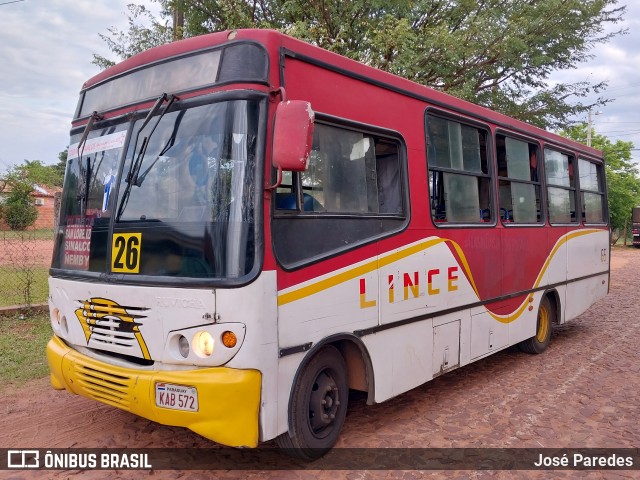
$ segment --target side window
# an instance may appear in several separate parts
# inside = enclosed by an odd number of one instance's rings
[[[574,157],[555,150],[546,148],[544,151],[549,218],[550,224],[558,224],[577,223],[577,218],[576,214],[575,181],[574,171],[575,161]]]
[[[364,133],[321,124],[315,124],[313,146],[308,168],[298,176],[289,174],[284,176],[282,185],[278,189],[276,197],[276,209],[319,213],[355,215],[402,214],[403,208],[399,156],[399,146],[396,142]],[[298,188],[302,193],[302,208],[299,207]]]
[[[407,225],[409,206],[406,199],[407,165],[406,150],[401,137],[394,133],[344,127],[316,122],[311,155],[307,171],[292,174],[284,172],[282,182],[275,193],[275,206],[272,224],[272,242],[277,262],[286,269],[294,269],[401,231]]]
[[[440,223],[482,223],[491,221],[493,217],[491,206],[491,186],[487,156],[487,134],[484,130],[457,122],[429,115],[427,119],[429,181],[431,215],[434,221]]]
[[[523,223],[527,224],[538,223],[542,220],[541,211],[540,182],[538,164],[538,147],[534,144],[502,135],[496,135],[496,145],[498,168],[499,198],[500,218],[505,223]]]
[[[297,210],[296,189],[296,174],[289,171],[282,171],[282,183],[277,187],[275,199],[275,208],[279,210]]]
[[[604,179],[602,165],[598,164],[592,162],[581,158],[579,162],[580,191],[582,203],[582,220],[586,223],[605,223],[605,210]]]

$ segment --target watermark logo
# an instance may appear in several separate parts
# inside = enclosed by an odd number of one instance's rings
[[[35,468],[39,468],[40,464],[39,455],[39,450],[8,450],[7,455],[7,464],[8,468],[17,468],[22,469]]]

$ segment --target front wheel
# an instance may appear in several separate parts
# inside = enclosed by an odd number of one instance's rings
[[[519,343],[518,347],[524,352],[532,354],[539,354],[545,351],[550,342],[552,324],[555,318],[555,311],[548,297],[546,295],[541,301],[538,312],[536,332],[536,335]]]
[[[336,443],[345,420],[348,401],[348,384],[345,361],[339,351],[334,346],[325,346],[320,349],[303,368],[299,374],[293,389],[289,415],[290,423],[289,432],[281,435],[276,439],[278,446],[293,456],[307,460],[317,459],[326,453]]]

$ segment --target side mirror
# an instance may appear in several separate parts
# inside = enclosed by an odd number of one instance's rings
[[[306,171],[312,147],[315,115],[309,102],[298,100],[280,102],[276,111],[273,138],[273,148],[272,163],[278,170],[278,182],[270,188],[275,188],[281,183],[282,170],[297,172]]]

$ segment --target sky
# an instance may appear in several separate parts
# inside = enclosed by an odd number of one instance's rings
[[[25,160],[40,160],[47,165],[57,163],[59,153],[67,148],[71,118],[74,113],[81,84],[101,70],[91,63],[94,53],[115,59],[99,35],[106,34],[111,26],[124,31],[127,27],[127,3],[145,4],[155,13],[159,8],[153,1],[136,0],[0,0],[0,173]],[[617,37],[592,51],[594,58],[575,69],[554,74],[551,80],[564,82],[585,81],[595,82],[608,81],[608,89],[600,95],[613,100],[609,104],[593,112],[592,119],[596,133],[606,135],[612,140],[632,141],[638,150],[633,151],[633,159],[640,165],[640,48],[640,0],[626,0],[627,10],[624,23],[617,26],[629,29],[627,35]],[[586,115],[576,120],[586,122]]]
[[[25,160],[40,160],[46,164],[58,163],[58,153],[67,149],[71,122],[78,100],[78,94],[83,83],[101,70],[91,63],[94,53],[116,60],[98,34],[106,34],[109,27],[127,30],[127,3],[147,3],[154,12],[158,11],[157,3],[131,0],[26,0],[20,1],[0,0],[0,173]]]

